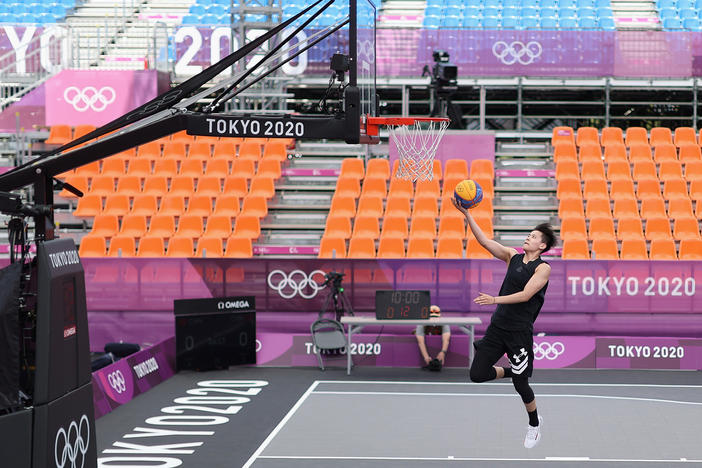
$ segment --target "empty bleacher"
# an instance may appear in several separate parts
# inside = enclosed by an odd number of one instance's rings
[[[64,20],[66,16],[75,6],[75,0],[59,0],[48,2],[35,2],[29,3],[4,0],[0,2],[0,23],[23,24],[44,24],[60,22]]]

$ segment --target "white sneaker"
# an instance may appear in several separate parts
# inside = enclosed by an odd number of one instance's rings
[[[543,418],[539,415],[539,426],[534,427],[529,424],[526,436],[524,442],[524,448],[534,448],[540,442],[542,437],[540,431],[543,425]]]

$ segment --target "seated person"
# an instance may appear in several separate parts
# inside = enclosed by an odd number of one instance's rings
[[[415,332],[418,346],[425,363],[425,367],[435,370],[439,370],[444,363],[446,352],[447,354],[451,334],[449,325],[431,326],[417,325]],[[442,343],[440,352],[433,359],[429,354],[426,347],[425,339],[425,335],[440,335],[442,336]],[[430,319],[440,317],[440,308],[433,304],[430,308]],[[434,364],[430,363],[435,360]]]

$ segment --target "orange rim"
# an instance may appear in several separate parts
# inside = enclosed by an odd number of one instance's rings
[[[379,133],[379,126],[405,125],[411,125],[417,122],[449,122],[450,118],[436,117],[378,117],[366,116],[366,134],[370,136],[377,136]]]

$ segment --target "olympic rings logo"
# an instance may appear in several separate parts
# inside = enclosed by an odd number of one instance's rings
[[[124,376],[120,370],[116,370],[108,375],[108,382],[111,387],[119,394],[120,394],[126,391],[126,382]]]
[[[101,112],[105,110],[109,104],[113,103],[116,99],[116,92],[113,87],[106,86],[98,89],[92,86],[88,86],[82,89],[74,86],[70,86],[64,90],[63,96],[65,101],[72,106],[77,112],[84,112],[90,109],[96,112]]]
[[[55,441],[55,463],[57,468],[82,468],[84,464],[90,441],[90,424],[87,416],[84,413],[80,419],[79,424],[72,420],[67,431],[62,427],[57,431]],[[67,466],[66,462],[71,462]]]
[[[561,342],[556,342],[552,343],[546,342],[537,343],[535,342],[533,346],[534,352],[534,356],[535,360],[547,359],[548,360],[554,360],[565,352],[565,345]]]
[[[316,270],[308,275],[300,269],[291,272],[289,275],[281,270],[275,270],[270,273],[267,278],[267,282],[270,288],[278,292],[281,297],[288,299],[292,298],[299,294],[302,298],[311,299],[315,297],[325,286],[323,286],[325,273],[320,270]],[[320,284],[312,278],[316,275],[322,276],[322,281]],[[305,292],[310,289],[312,292]]]
[[[535,41],[531,41],[526,44],[520,41],[515,41],[509,44],[503,41],[498,41],[493,44],[492,50],[493,54],[505,65],[512,65],[518,62],[520,65],[529,65],[542,55],[542,47],[540,43]]]

